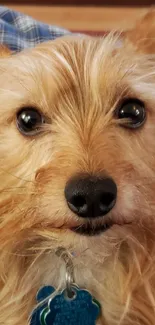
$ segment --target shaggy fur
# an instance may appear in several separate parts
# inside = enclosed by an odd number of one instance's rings
[[[102,304],[102,314],[97,325],[155,325],[155,319],[155,115],[155,57],[153,53],[155,47],[148,42],[139,50],[138,44],[143,35],[138,28],[129,34],[118,47],[120,36],[109,35],[104,38],[93,38],[85,36],[70,36],[40,45],[35,48],[0,60],[0,325],[26,325],[32,310],[35,306],[35,294],[42,285],[46,284],[64,287],[65,269],[62,260],[55,255],[56,248],[63,245],[70,253],[74,252],[73,259],[76,284],[89,290]],[[69,210],[64,197],[64,190],[67,180],[81,172],[97,175],[107,172],[116,182],[118,189],[118,196],[116,205],[106,217],[95,222],[102,223],[108,220],[114,225],[106,232],[94,237],[81,236],[71,231],[71,227],[80,225],[84,222]],[[142,128],[135,130],[123,128],[120,121],[116,118],[115,111],[122,100],[131,96],[144,101],[147,112],[147,119]],[[44,126],[41,134],[33,137],[23,136],[18,130],[16,124],[16,114],[23,107],[36,107],[46,115],[49,121]],[[146,36],[152,35],[153,29],[147,21],[147,29],[151,32]]]

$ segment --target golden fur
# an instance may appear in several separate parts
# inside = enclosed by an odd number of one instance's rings
[[[155,319],[155,65],[154,46],[147,43],[139,50],[138,42],[143,37],[138,28],[132,32],[127,33],[124,40],[121,36],[108,35],[104,38],[95,38],[84,36],[70,36],[40,45],[34,48],[0,60],[0,325],[26,325],[31,312],[35,305],[35,294],[40,287],[46,283],[64,288],[65,270],[63,263],[55,254],[55,249],[61,245],[74,254],[73,259],[76,283],[80,286],[89,290],[102,304],[102,315],[97,325],[155,325]],[[71,213],[64,199],[64,187],[69,178],[81,172],[100,176],[105,170],[115,180],[118,188],[118,197],[116,205],[106,218],[114,223],[113,227],[103,234],[92,237],[77,235],[69,229],[73,226],[79,225],[84,221]],[[129,97],[136,97],[145,102],[147,110],[147,120],[143,127],[137,130],[124,129],[114,115],[114,111],[121,100]],[[20,107],[36,107],[46,115],[50,122],[44,126],[43,134],[33,137],[24,137],[16,128],[16,115]],[[152,36],[152,29],[147,21],[148,30]]]

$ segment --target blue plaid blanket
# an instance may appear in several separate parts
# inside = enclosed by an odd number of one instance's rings
[[[28,16],[12,10],[2,6],[0,6],[0,44],[5,45],[13,51],[20,51],[25,48],[33,47],[37,44],[48,40],[52,40],[56,38],[70,33],[70,32],[62,28],[55,26],[49,25],[39,22],[32,18]]]

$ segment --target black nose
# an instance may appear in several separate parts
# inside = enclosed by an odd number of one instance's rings
[[[65,190],[65,194],[66,200],[70,209],[79,216],[85,218],[95,218],[103,216],[109,212],[114,206],[116,202],[117,192],[117,187],[114,181],[110,178],[101,178],[89,176],[85,177],[77,177],[69,181],[66,186]]]

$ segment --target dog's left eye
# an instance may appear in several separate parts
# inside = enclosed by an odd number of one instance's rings
[[[137,128],[141,126],[145,121],[146,117],[146,112],[145,108],[144,103],[137,99],[129,99],[125,101],[119,108],[116,113],[118,118],[120,119],[124,119],[126,120],[125,123],[122,124],[122,126],[130,128]]]
[[[30,136],[35,135],[41,132],[41,126],[45,123],[45,119],[43,115],[35,108],[22,108],[17,114],[17,126],[20,132],[25,135]]]

